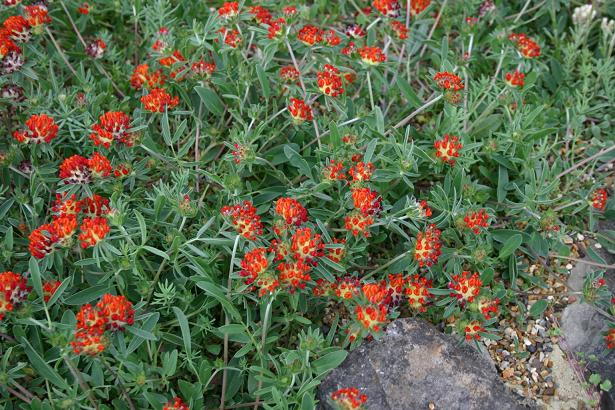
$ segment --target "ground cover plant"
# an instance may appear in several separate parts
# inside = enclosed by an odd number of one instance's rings
[[[354,0],[302,2],[106,1],[3,1],[0,11],[0,179],[0,402],[6,409],[97,408],[132,409],[315,408],[318,383],[353,347],[380,337],[392,319],[417,315],[472,345],[499,338],[498,320],[513,309],[527,311],[527,293],[547,286],[544,279],[573,259],[566,238],[569,232],[593,233],[598,220],[612,218],[613,108],[615,97],[615,10],[608,2],[530,1],[440,1]],[[604,338],[604,349],[615,348],[615,303],[600,272],[587,278],[582,297],[614,323]],[[332,394],[331,403],[343,409],[370,407],[357,385]],[[549,298],[534,301],[527,314],[537,318],[550,308]],[[604,248],[615,252],[615,234],[607,230],[597,237]]]

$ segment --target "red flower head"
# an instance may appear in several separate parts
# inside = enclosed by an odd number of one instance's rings
[[[371,180],[371,178],[375,169],[373,163],[357,162],[349,171],[349,173],[352,178],[354,182],[363,182]]]
[[[110,210],[109,203],[108,199],[96,194],[91,197],[87,197],[79,203],[81,208],[83,212],[87,214],[96,216],[100,216],[104,214],[108,214]]]
[[[400,5],[397,0],[373,0],[372,5],[375,9],[377,9],[380,13],[386,17],[391,17],[395,18],[399,15]]]
[[[453,73],[447,72],[437,72],[433,78],[439,88],[443,91],[445,100],[453,104],[457,104],[461,100],[461,96],[460,92],[465,88],[464,84],[460,77]]]
[[[434,146],[436,150],[435,155],[439,158],[445,163],[452,165],[456,164],[455,163],[455,158],[459,157],[459,152],[462,148],[462,145],[459,141],[458,137],[451,135],[445,134],[443,139],[434,141]]]
[[[56,194],[56,200],[55,204],[52,208],[52,212],[56,213],[58,216],[77,215],[81,210],[81,205],[80,201],[77,201],[75,194],[71,194],[69,198],[65,192],[61,194]]]
[[[478,303],[478,307],[481,313],[482,313],[486,320],[488,320],[492,317],[498,315],[498,307],[500,302],[499,299],[492,299],[485,297],[480,297]]]
[[[344,172],[344,164],[341,162],[336,162],[335,160],[331,160],[328,165],[323,168],[323,178],[328,181],[345,180],[346,176]]]
[[[80,14],[84,15],[88,15],[90,12],[90,5],[86,2],[85,2],[77,9]]]
[[[404,40],[408,38],[408,34],[409,30],[405,25],[405,24],[399,21],[395,20],[391,22],[391,27],[395,32],[400,40]]]
[[[336,391],[331,394],[331,399],[340,409],[345,410],[353,410],[362,409],[367,400],[367,396],[364,394],[360,394],[357,388],[344,388]]]
[[[269,270],[269,261],[267,257],[267,248],[256,248],[246,253],[246,254],[241,262],[242,271],[240,273],[241,276],[246,278],[245,283],[252,286],[253,289],[259,288],[259,296],[261,297],[267,294],[272,294],[279,286],[279,282]]]
[[[92,356],[96,356],[104,351],[109,342],[108,338],[104,335],[100,329],[96,328],[92,328],[87,330],[77,332],[74,339],[71,343],[71,345],[75,354],[86,354]]]
[[[290,225],[299,226],[304,223],[308,221],[308,216],[307,211],[299,202],[292,198],[285,197],[277,200],[275,206],[275,213],[283,218],[286,224]]]
[[[378,333],[382,330],[382,326],[384,326],[387,322],[387,316],[388,310],[386,305],[382,304],[378,306],[366,306],[368,307],[357,306],[355,310],[356,318],[366,330]]]
[[[27,129],[23,130],[18,130],[13,133],[13,137],[18,141],[24,143],[39,144],[44,142],[49,143],[56,137],[59,128],[52,118],[43,113],[39,115],[32,115],[25,123]]]
[[[298,125],[305,121],[309,121],[313,120],[312,109],[306,104],[303,99],[291,98],[289,104],[287,108],[291,115],[295,124]]]
[[[333,238],[333,244],[337,246],[335,248],[331,247],[327,247],[326,251],[326,257],[332,261],[338,263],[340,263],[344,257],[346,253],[345,245],[347,240],[341,239]]]
[[[191,70],[194,75],[199,77],[208,78],[213,74],[216,68],[215,62],[206,62],[202,59],[191,65]]]
[[[159,59],[160,66],[161,65],[165,67],[170,67],[174,65],[175,63],[187,61],[186,60],[185,58],[179,50],[176,50],[170,55]]]
[[[225,44],[232,48],[236,48],[241,42],[241,38],[238,30],[234,29],[233,30],[229,30],[224,27],[222,27],[219,31],[223,36]]]
[[[356,210],[351,213],[345,217],[345,226],[346,230],[350,231],[356,237],[362,234],[367,238],[369,235],[369,227],[375,222],[371,216],[365,214],[359,210]]]
[[[102,57],[107,47],[106,43],[100,38],[90,42],[86,47],[85,52],[90,58],[98,59]]]
[[[297,10],[295,6],[287,6],[283,8],[283,14],[287,16],[294,16],[297,12]]]
[[[353,38],[361,38],[367,35],[367,33],[360,25],[356,24],[352,24],[348,26],[347,26],[345,30],[345,33],[348,37]]]
[[[360,282],[358,279],[348,276],[343,278],[338,278],[337,280],[333,285],[333,290],[336,297],[342,300],[349,300],[354,298],[359,295],[361,291]]]
[[[77,321],[76,328],[79,330],[97,330],[99,334],[103,332],[107,324],[108,317],[103,314],[98,307],[93,307],[90,303],[82,306],[76,316]]]
[[[377,215],[381,212],[382,208],[382,199],[377,192],[365,187],[363,188],[353,188],[351,191],[353,202],[355,209],[359,210],[365,215]]]
[[[81,233],[78,238],[81,242],[81,246],[84,250],[89,247],[94,246],[99,242],[106,237],[110,229],[106,218],[102,217],[95,217],[93,218],[84,218],[81,227]]]
[[[111,164],[107,157],[97,152],[96,152],[87,160],[88,168],[90,169],[92,176],[99,178],[107,177],[111,174],[112,168]]]
[[[407,283],[407,287],[405,290],[405,294],[411,309],[422,313],[426,312],[426,306],[430,297],[434,296],[428,291],[432,286],[432,281],[429,280],[417,274],[409,278]]]
[[[291,250],[295,259],[302,261],[308,264],[314,263],[313,258],[322,257],[324,253],[323,251],[324,245],[321,239],[321,235],[313,233],[311,228],[305,228],[297,229],[293,235],[291,241]]]
[[[43,30],[43,25],[51,22],[51,18],[48,15],[48,10],[46,6],[42,5],[31,5],[29,6],[25,6],[25,17],[28,23],[31,27],[33,32],[37,34],[41,34]]]
[[[262,225],[260,217],[256,213],[256,208],[248,201],[244,201],[243,203],[232,206],[226,206],[221,209],[222,216],[230,216],[232,219],[232,223],[239,234],[250,240],[255,240],[257,236],[262,235]]]
[[[606,189],[604,188],[598,188],[592,193],[591,198],[591,206],[596,209],[600,211],[604,211],[608,199],[608,195]]]
[[[51,228],[53,231],[53,235],[57,242],[61,245],[65,247],[69,247],[72,243],[72,237],[75,232],[77,228],[77,219],[76,215],[68,215],[55,218],[51,224]]]
[[[300,75],[299,71],[293,66],[291,65],[287,65],[289,66],[285,66],[280,69],[279,74],[280,78],[285,82],[290,83],[294,83],[299,79]]]
[[[379,47],[373,47],[363,46],[358,51],[360,56],[363,63],[369,66],[375,66],[385,62],[387,59],[386,55],[383,52]]]
[[[179,397],[175,397],[170,401],[167,402],[163,408],[163,410],[190,410],[190,409],[186,403]]]
[[[301,28],[297,34],[297,39],[305,45],[310,47],[314,45],[323,41],[323,30],[319,29],[319,28],[312,25],[306,25]]]
[[[24,63],[18,60],[21,60],[21,50],[5,32],[6,29],[0,28],[0,60],[10,55],[14,56],[13,60],[16,60],[15,66],[21,67]],[[5,61],[2,62],[5,63]]]
[[[363,285],[361,289],[363,294],[367,299],[371,303],[377,305],[387,301],[388,294],[388,290],[385,282],[380,283],[367,283]]]
[[[467,341],[471,341],[472,339],[476,340],[480,340],[480,336],[479,332],[483,332],[486,330],[482,326],[478,320],[474,320],[467,324],[464,330],[465,332],[465,337]]]
[[[110,147],[111,143],[115,141],[119,143],[123,143],[129,146],[132,146],[132,134],[126,131],[130,128],[130,117],[122,112],[117,112],[112,111],[102,114],[99,118],[99,123],[94,124],[92,128],[94,132],[89,136],[96,146],[102,145],[106,148]]]
[[[67,184],[88,184],[91,180],[91,171],[89,167],[89,160],[86,158],[79,155],[73,155],[63,161],[59,168],[59,177]]]
[[[615,349],[615,328],[611,328],[610,330],[609,328],[607,335],[605,336],[605,340],[608,349]]]
[[[165,90],[160,88],[155,88],[151,90],[150,94],[141,97],[141,101],[145,109],[151,112],[163,112],[167,109],[173,109],[178,105],[179,101],[177,96],[173,97]]]
[[[524,81],[525,75],[517,70],[513,72],[506,73],[505,78],[506,78],[506,82],[509,86],[514,87],[522,88],[524,85]]]
[[[324,32],[323,33],[323,41],[325,41],[328,45],[332,47],[337,46],[341,43],[341,39],[334,30],[330,29]]]
[[[51,299],[61,284],[61,282],[59,281],[51,280],[53,281],[48,281],[43,284],[43,298],[46,303]]]
[[[163,74],[161,69],[153,73],[149,73],[149,66],[146,64],[141,64],[136,67],[133,72],[131,76],[130,81],[132,87],[137,90],[141,89],[144,85],[150,88],[158,88],[163,86],[166,80],[166,76]]]
[[[30,29],[30,25],[26,19],[22,16],[9,16],[3,23],[3,27],[5,30],[5,35],[9,35],[7,36],[14,41],[19,42],[27,42],[31,37]]]
[[[224,18],[227,19],[237,16],[239,13],[239,6],[238,2],[225,2],[218,10],[218,12],[219,16]]]
[[[288,289],[291,294],[295,292],[297,288],[304,289],[308,281],[311,281],[311,277],[309,273],[310,266],[305,264],[302,260],[288,263],[282,262],[277,266],[279,273],[279,281],[281,285]]]
[[[482,210],[470,212],[464,217],[464,221],[467,227],[472,230],[476,235],[480,234],[481,228],[485,228],[488,227],[488,222],[489,216],[484,209],[480,209]]]
[[[55,235],[53,228],[51,224],[45,224],[33,230],[29,236],[29,250],[32,256],[38,259],[42,259],[47,255],[53,252],[53,247],[55,243],[57,243],[58,239]]]
[[[262,6],[254,6],[250,7],[249,12],[259,23],[264,24],[270,24],[273,16],[272,15],[270,11],[266,8]]]
[[[336,97],[344,93],[342,78],[339,74],[339,70],[330,64],[326,64],[323,71],[317,71],[317,84],[320,91],[324,94],[329,96]]]
[[[277,38],[282,34],[284,27],[286,23],[285,19],[281,18],[278,18],[278,19],[269,23],[270,24],[268,30],[268,39],[272,39]]]
[[[533,40],[529,37],[522,33],[517,34],[512,32],[509,36],[509,40],[516,44],[517,49],[522,56],[529,59],[541,56],[541,49],[539,45]]]
[[[341,52],[343,55],[350,56],[357,50],[356,46],[354,42],[349,42],[347,46],[342,49]]]
[[[420,267],[426,266],[429,267],[436,263],[441,253],[440,249],[442,245],[440,239],[441,232],[433,223],[427,227],[425,232],[418,232],[415,248],[415,257]]]
[[[0,273],[0,322],[4,319],[6,313],[13,311],[16,305],[17,305],[27,298],[28,293],[30,292],[31,288],[26,285],[27,281],[25,277],[19,274],[9,271]]]
[[[465,270],[462,274],[453,276],[451,282],[447,285],[451,291],[450,296],[459,300],[461,304],[472,303],[479,294],[482,286],[482,282],[478,273],[472,273]]]
[[[415,16],[419,14],[423,11],[430,5],[431,1],[432,0],[411,0],[410,7],[410,12],[412,16]]]
[[[119,330],[123,331],[125,326],[134,324],[134,311],[132,303],[123,296],[117,296],[109,294],[104,294],[97,305],[97,307],[101,313],[106,319],[106,328],[109,330]]]

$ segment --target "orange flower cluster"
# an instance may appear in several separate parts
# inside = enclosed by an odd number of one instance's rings
[[[85,51],[88,56],[94,59],[98,59],[102,57],[107,46],[105,42],[101,39],[97,39],[87,44]]]
[[[323,34],[324,34],[323,30],[315,26],[311,25],[306,25],[301,28],[297,34],[297,39],[305,45],[311,47],[323,41]]]
[[[167,402],[163,408],[163,410],[190,410],[190,409],[186,403],[179,397],[174,397],[172,400]]]
[[[140,100],[147,111],[154,112],[163,112],[167,110],[175,108],[178,104],[179,100],[177,96],[172,97],[167,91],[161,88],[153,88],[149,94],[142,96]]]
[[[521,88],[524,86],[524,82],[525,74],[520,72],[517,70],[513,71],[515,72],[508,72],[505,76],[506,82],[509,86],[517,88]]]
[[[441,232],[434,224],[430,224],[424,232],[419,232],[417,236],[415,248],[415,254],[414,256],[420,267],[428,266],[429,267],[436,263],[441,253],[441,239],[440,241]]]
[[[25,6],[24,10],[25,12],[25,17],[33,32],[37,34],[42,34],[44,27],[44,25],[51,22],[51,19],[48,15],[48,10],[46,6],[41,4],[35,5]]]
[[[239,6],[238,2],[225,2],[218,10],[218,12],[219,16],[224,18],[227,19],[237,16],[239,13]]]
[[[275,204],[275,214],[279,216],[283,219],[286,224],[290,225],[299,226],[304,223],[307,222],[308,218],[307,210],[297,200],[288,197],[284,197],[277,200]],[[279,232],[276,233],[280,234]]]
[[[422,12],[431,4],[431,0],[411,0],[410,3],[410,12],[412,16],[416,16]]]
[[[53,281],[48,281],[43,284],[43,298],[46,303],[51,299],[61,284],[61,282],[60,281],[52,280]]]
[[[458,104],[461,100],[461,96],[460,92],[465,88],[464,84],[460,77],[453,73],[447,72],[437,72],[433,78],[439,88],[443,91],[445,100],[453,104]]]
[[[332,97],[336,97],[344,93],[342,78],[339,74],[339,70],[334,66],[329,64],[325,64],[323,71],[317,71],[317,84],[320,91],[324,94]]]
[[[466,214],[463,220],[468,228],[472,230],[473,233],[477,235],[481,233],[481,228],[485,228],[488,227],[488,222],[489,216],[484,209],[480,209],[482,210],[470,212]]]
[[[2,321],[8,312],[12,312],[17,305],[26,299],[28,294],[32,289],[26,285],[26,277],[22,275],[9,271],[7,271],[0,273],[0,321]]]
[[[300,74],[298,70],[293,66],[291,65],[287,65],[289,66],[285,66],[280,69],[279,74],[280,78],[285,82],[289,83],[293,83],[297,82],[300,76]]]
[[[87,184],[91,182],[93,178],[105,178],[110,176],[113,170],[110,162],[108,158],[100,153],[96,152],[89,159],[79,155],[74,155],[65,159],[59,168],[59,178],[64,180],[64,184]]]
[[[478,320],[473,320],[466,325],[464,329],[465,333],[465,337],[467,341],[476,340],[480,340],[480,332],[484,332],[486,330],[485,329]]]
[[[7,37],[13,41],[20,43],[24,43],[29,41],[31,37],[30,25],[28,21],[22,16],[18,15],[19,16],[10,16],[3,22],[2,27],[2,35]]]
[[[351,194],[353,201],[354,208],[360,211],[364,215],[377,215],[381,212],[382,208],[382,197],[380,197],[378,193],[368,188],[364,187],[365,188],[354,188],[351,190]]]
[[[45,114],[41,114],[39,115],[32,115],[25,123],[27,129],[14,131],[13,136],[18,142],[29,144],[49,143],[56,137],[59,128],[52,118]]]
[[[256,209],[250,201],[244,201],[243,203],[231,206],[224,206],[221,210],[221,214],[224,216],[230,217],[233,225],[239,234],[250,240],[254,240],[263,233],[261,219],[256,213]]]
[[[477,272],[473,273],[465,271],[461,274],[453,276],[451,281],[448,285],[448,287],[451,291],[450,296],[456,299],[463,304],[468,303],[472,303],[479,294],[481,290],[482,282],[478,273]]]
[[[357,388],[343,388],[336,391],[331,394],[331,400],[342,410],[360,410],[364,408],[363,406],[367,401],[367,396],[364,394],[360,394]]]
[[[594,191],[591,196],[591,206],[596,209],[600,211],[604,211],[608,199],[608,195],[606,189],[604,188],[599,188]]]
[[[608,349],[615,349],[615,328],[610,328],[608,331],[608,332],[605,337],[605,341]]]
[[[78,223],[78,217],[80,213],[85,215],[81,225],[79,239],[83,248],[93,246],[105,237],[110,230],[107,221],[102,215],[109,212],[109,200],[98,195],[77,201],[74,194],[68,197],[57,194],[56,202],[52,209],[55,214],[51,223],[42,225],[32,231],[29,237],[29,251],[35,258],[40,259],[53,252],[57,246],[67,248],[73,245],[73,236],[77,229]]]
[[[457,136],[445,134],[443,139],[434,141],[435,153],[436,157],[441,159],[445,163],[452,165],[456,164],[455,163],[455,158],[459,157],[459,152],[462,148],[462,145],[459,141]]]
[[[422,313],[426,312],[426,305],[429,298],[433,296],[428,289],[432,287],[432,281],[425,278],[417,274],[407,279],[407,286],[405,290],[405,294],[408,300],[408,303],[411,309]]]
[[[132,87],[136,90],[140,90],[144,86],[151,89],[162,87],[166,81],[166,76],[163,74],[161,69],[154,72],[149,72],[149,64],[139,64],[134,70],[132,75],[130,79],[130,83]]]
[[[391,27],[395,33],[396,33],[398,38],[401,40],[406,40],[408,37],[409,30],[405,25],[405,24],[399,21],[395,20],[391,22]]]
[[[398,0],[373,0],[372,5],[373,7],[386,17],[392,17],[394,18],[399,16],[400,9],[400,5]]]
[[[109,111],[103,114],[99,118],[99,122],[93,125],[92,128],[93,132],[90,134],[90,138],[96,146],[101,145],[108,149],[113,142],[122,143],[130,147],[133,145],[133,135],[127,131],[130,127],[130,117],[122,112]]]
[[[342,162],[338,162],[332,159],[327,166],[323,167],[323,179],[330,181],[342,180],[346,181],[346,176],[344,170],[344,165]]]
[[[93,356],[103,352],[108,344],[108,338],[105,333],[107,331],[124,331],[126,325],[134,325],[134,311],[132,303],[123,296],[117,296],[109,294],[104,294],[96,306],[88,304],[82,306],[76,316],[77,322],[74,340],[70,343],[75,354],[80,354],[84,353]]]
[[[478,303],[478,307],[480,312],[481,312],[487,321],[493,316],[497,316],[498,312],[498,308],[500,301],[498,298],[492,299],[485,297],[480,297]]]
[[[360,56],[363,63],[369,66],[376,66],[380,64],[386,62],[387,58],[382,49],[377,47],[362,46],[358,51]]]
[[[293,120],[293,124],[299,125],[306,121],[312,121],[313,119],[312,109],[306,104],[304,100],[295,98],[290,98],[290,102],[287,107],[290,114]]]
[[[532,39],[522,32],[518,34],[513,32],[508,37],[515,45],[520,54],[524,57],[529,59],[541,56],[541,49],[539,45]]]

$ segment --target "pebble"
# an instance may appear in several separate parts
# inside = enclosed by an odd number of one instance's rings
[[[583,235],[580,233],[578,233],[577,236],[578,241],[583,241],[585,239],[584,235]]]
[[[596,243],[595,246],[596,249],[601,249],[602,247],[603,246],[599,243]]]

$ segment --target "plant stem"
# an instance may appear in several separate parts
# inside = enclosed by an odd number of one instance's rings
[[[106,361],[107,360],[102,360],[105,366],[115,377],[118,383],[118,385],[125,397],[129,407],[132,410],[136,410],[136,409],[130,397],[121,380],[119,376]]]
[[[196,123],[195,146],[195,153],[194,153],[196,172],[196,178],[195,189],[197,193],[200,192],[200,179],[198,174],[200,170],[200,164],[199,166],[200,158],[200,151],[199,147],[200,137],[200,132],[202,109],[202,101],[203,100],[199,99],[199,103],[198,116]]]
[[[440,95],[430,100],[410,114],[410,115],[406,117],[392,128],[388,130],[385,134],[385,136],[390,134],[394,130],[406,125],[413,118],[423,111],[443,98],[442,93]]]
[[[53,35],[49,29],[49,28],[45,27],[45,29],[60,56],[73,75],[77,78],[78,78],[77,72],[76,71],[70,63],[67,58],[65,54],[57,42]]]
[[[398,261],[402,259],[409,254],[412,253],[412,249],[407,251],[399,255],[393,259],[383,265],[365,275],[364,275],[362,279],[367,279],[371,277],[378,272],[379,272],[385,269]]]
[[[367,71],[367,80],[369,92],[371,109],[373,112],[375,108],[374,103],[373,91],[372,88],[370,71]]]
[[[79,385],[83,391],[88,397],[88,399],[94,408],[98,410],[99,408],[98,404],[97,404],[90,388],[87,383],[83,378],[79,370],[75,368],[70,358],[64,355],[63,358],[73,376],[77,380]]]
[[[558,175],[555,179],[559,179],[576,169],[593,160],[601,156],[614,150],[615,150],[615,144],[610,147],[604,149],[584,160],[583,160],[569,168],[564,171]]]
[[[260,350],[261,362],[261,367],[265,368],[264,367],[264,353],[266,337],[269,324],[268,324],[271,311],[272,304],[274,300],[272,296],[266,308],[265,316],[263,321],[263,325],[261,337],[261,346]],[[260,390],[262,388],[262,384],[263,370],[260,374],[260,378],[256,391]],[[256,401],[254,405],[254,410],[257,410],[260,402],[260,395],[256,395]]]
[[[222,388],[220,404],[219,409],[223,410],[224,406],[227,383],[228,374],[227,369],[228,364],[229,348],[228,344],[229,340],[228,332],[225,332],[224,337],[224,353],[223,351],[224,366],[222,382]],[[226,296],[227,300],[231,301],[232,280],[232,276],[234,265],[234,261],[236,253],[241,236],[238,234],[235,239],[231,256],[228,279],[227,284],[227,291]],[[228,314],[225,310],[225,323],[226,325],[230,324],[230,319]]]

